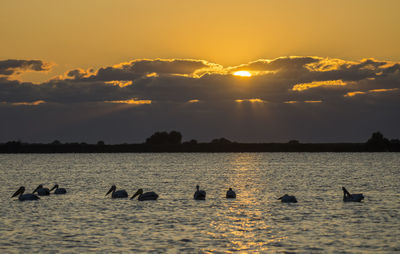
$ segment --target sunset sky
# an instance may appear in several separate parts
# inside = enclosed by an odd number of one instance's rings
[[[375,131],[380,131],[389,138],[400,138],[400,0],[338,0],[334,1],[306,0],[191,1],[175,0],[142,1],[130,0],[37,0],[17,0],[0,2],[0,143],[15,140],[30,142],[50,142],[56,139],[65,142],[140,143],[154,132],[177,130],[181,132],[184,140],[196,139],[202,142],[221,137],[240,142],[285,142],[294,139],[304,142],[364,142]]]

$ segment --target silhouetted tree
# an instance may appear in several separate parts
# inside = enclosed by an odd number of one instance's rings
[[[61,142],[59,140],[55,140],[50,144],[55,145],[61,145]]]
[[[165,144],[180,144],[181,142],[182,137],[181,133],[180,133],[176,131],[172,131],[168,134],[167,132],[157,132],[155,133],[150,137],[146,139],[146,144],[158,145]]]
[[[295,145],[301,143],[297,140],[290,140],[288,143],[288,144]]]
[[[221,138],[217,139],[213,139],[211,142],[213,144],[229,144],[233,143],[229,140],[225,138]]]
[[[99,146],[104,146],[105,145],[104,141],[98,141],[97,144]]]
[[[180,133],[176,131],[172,131],[169,133],[168,142],[170,144],[181,144],[182,137],[181,133]]]
[[[378,132],[374,132],[369,140],[366,142],[368,150],[371,151],[387,151],[389,150],[390,142],[387,138],[384,137],[382,133]]]

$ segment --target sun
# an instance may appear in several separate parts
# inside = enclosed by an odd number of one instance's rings
[[[236,73],[235,71],[233,75],[235,76],[246,77],[251,77],[252,75],[250,72],[246,71],[237,71]]]

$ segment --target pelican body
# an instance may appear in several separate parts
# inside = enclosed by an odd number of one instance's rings
[[[127,198],[128,196],[127,192],[124,190],[120,190],[116,191],[116,186],[114,185],[112,185],[108,192],[107,192],[105,196],[106,196],[110,193],[112,192],[112,193],[111,197],[114,198]]]
[[[206,198],[206,192],[204,190],[200,190],[199,187],[199,185],[197,185],[196,188],[196,192],[194,194],[194,199],[197,200],[205,200]]]
[[[34,194],[36,191],[38,195],[41,196],[46,196],[50,195],[50,190],[48,188],[44,188],[42,184],[40,184],[32,193]]]
[[[226,198],[232,198],[232,199],[236,198],[236,193],[231,189],[233,188],[229,188],[229,189],[226,194]]]
[[[66,194],[67,192],[65,188],[59,188],[58,184],[55,184],[53,188],[50,189],[50,192],[55,189],[54,194]]]
[[[287,194],[285,194],[285,195],[277,199],[280,200],[282,201],[280,202],[287,203],[297,203],[297,200],[295,196],[291,196]]]
[[[39,200],[40,198],[34,194],[29,193],[27,194],[23,194],[25,190],[25,187],[22,186],[11,196],[14,197],[18,195],[19,195],[18,199],[21,201],[35,200]]]
[[[346,202],[361,202],[364,198],[363,194],[350,194],[345,187],[342,187],[343,193],[343,201]]]
[[[140,201],[157,200],[158,196],[159,195],[154,192],[147,192],[143,193],[143,189],[139,189],[130,199],[134,199],[137,195],[138,196],[138,200]]]

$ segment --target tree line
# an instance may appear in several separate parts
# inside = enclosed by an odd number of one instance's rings
[[[135,144],[107,144],[103,141],[99,141],[95,144],[79,143],[63,143],[57,140],[47,144],[39,143],[26,143],[19,141],[11,141],[0,144],[0,153],[116,153],[129,152],[140,153],[163,152],[400,152],[400,139],[387,139],[381,132],[374,132],[366,142],[362,143],[302,143],[296,140],[291,140],[286,143],[243,143],[233,142],[225,138],[217,138],[207,143],[201,143],[193,139],[189,141],[182,142],[182,135],[179,131],[164,132],[155,133],[146,139],[145,143]]]

